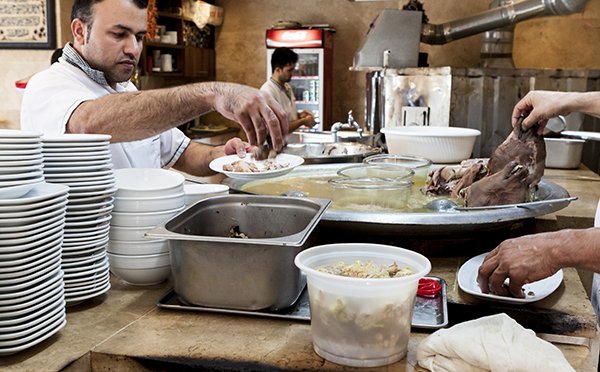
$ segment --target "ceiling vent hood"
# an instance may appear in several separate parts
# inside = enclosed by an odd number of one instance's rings
[[[354,58],[352,70],[368,70],[388,68],[418,67],[419,42],[434,45],[439,45],[487,31],[515,24],[525,20],[540,16],[556,16],[572,14],[583,10],[587,0],[526,0],[521,2],[495,8],[466,18],[439,24],[422,23],[423,12],[419,11],[392,9],[385,9],[373,23],[361,48]]]

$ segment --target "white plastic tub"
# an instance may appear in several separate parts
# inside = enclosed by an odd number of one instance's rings
[[[458,163],[471,157],[476,138],[482,133],[475,129],[455,127],[415,126],[401,127],[382,128],[381,132],[385,134],[389,154],[400,154],[417,156],[429,159],[435,163]]]
[[[428,274],[432,266],[427,258],[413,251],[391,246],[374,244],[352,243],[348,244],[334,244],[312,247],[298,254],[295,259],[295,263],[307,276],[311,317],[311,328],[314,348],[317,354],[330,361],[338,364],[357,367],[375,367],[393,363],[403,358],[407,352],[413,308],[419,279]],[[371,260],[375,263],[389,265],[395,262],[400,266],[408,266],[413,269],[413,274],[397,278],[374,279],[343,277],[317,271],[318,268],[334,264],[340,261],[350,264],[358,260],[365,262]]]

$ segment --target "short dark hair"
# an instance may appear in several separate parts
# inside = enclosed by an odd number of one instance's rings
[[[282,68],[290,64],[296,64],[298,61],[298,54],[292,50],[285,47],[275,48],[271,58],[271,62],[272,72],[274,72],[277,67]]]
[[[102,0],[75,0],[72,7],[71,16],[71,21],[77,18],[86,23],[91,23],[92,19],[92,6],[97,3],[104,1]],[[138,8],[143,9],[148,7],[148,0],[131,0]]]

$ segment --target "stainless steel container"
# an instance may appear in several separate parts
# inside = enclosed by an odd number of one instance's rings
[[[191,206],[162,225],[145,234],[150,237],[171,240],[171,264],[175,291],[183,301],[201,306],[247,310],[257,310],[262,309],[275,310],[288,307],[298,298],[305,284],[305,279],[294,264],[295,255],[310,245],[309,236],[329,204],[329,200],[253,195],[226,195],[203,200]],[[244,233],[248,238],[232,237],[233,232]]]
[[[304,143],[288,144],[282,152],[300,156],[304,158],[306,164],[338,163],[351,162],[359,163],[369,156],[381,153],[381,148],[373,147],[358,143],[339,142],[335,143]]]
[[[549,168],[570,169],[578,168],[581,162],[583,149],[585,141],[580,139],[558,138],[545,138],[546,152],[545,166]]]

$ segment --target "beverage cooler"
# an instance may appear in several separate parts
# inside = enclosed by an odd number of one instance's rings
[[[301,111],[306,109],[312,112],[317,124],[311,130],[322,130],[329,129],[332,124],[331,102],[332,98],[332,73],[333,35],[335,31],[329,28],[299,28],[297,29],[269,29],[266,33],[267,61],[267,79],[271,78],[271,56],[275,48],[282,47],[287,47],[298,53],[299,59],[290,83],[294,92],[297,109]]]

